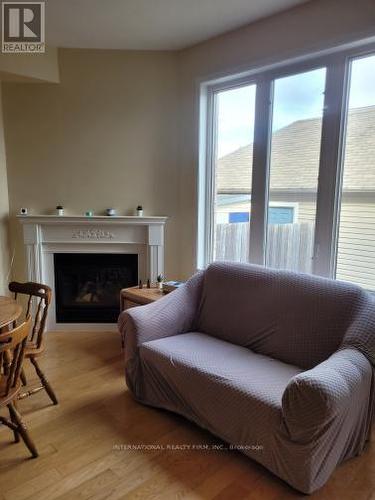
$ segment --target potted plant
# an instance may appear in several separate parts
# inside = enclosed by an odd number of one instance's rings
[[[163,288],[163,275],[161,274],[160,273],[157,277],[157,282],[159,290],[162,290]]]

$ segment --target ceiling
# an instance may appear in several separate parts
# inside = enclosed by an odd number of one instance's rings
[[[46,38],[47,44],[58,47],[148,50],[175,50],[185,48],[259,19],[306,2],[308,0],[46,0]]]

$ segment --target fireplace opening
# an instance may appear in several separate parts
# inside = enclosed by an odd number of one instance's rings
[[[138,254],[98,254],[54,253],[56,317],[57,323],[113,323],[117,321],[120,310],[119,303],[120,289],[136,285],[138,281]]]

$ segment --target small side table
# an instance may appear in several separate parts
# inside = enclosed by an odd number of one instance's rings
[[[146,288],[141,289],[137,286],[133,287],[127,288],[120,290],[120,300],[121,312],[132,307],[149,304],[158,300],[164,296],[163,292],[156,287]]]

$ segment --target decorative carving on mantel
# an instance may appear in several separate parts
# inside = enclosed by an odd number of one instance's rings
[[[91,240],[110,240],[114,238],[116,238],[115,237],[114,233],[100,229],[80,229],[78,230],[73,230],[72,235],[72,239]]]

